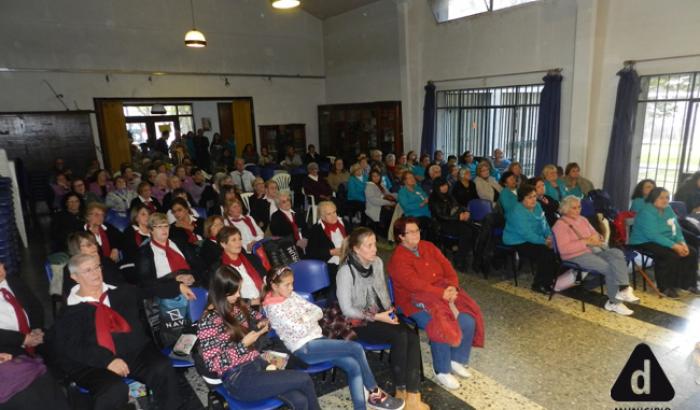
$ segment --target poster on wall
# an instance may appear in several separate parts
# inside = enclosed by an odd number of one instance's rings
[[[211,119],[208,117],[202,117],[201,119],[202,125],[202,129],[205,131],[210,131],[212,126],[211,123]]]

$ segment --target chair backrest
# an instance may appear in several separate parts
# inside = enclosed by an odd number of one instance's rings
[[[254,194],[251,192],[243,192],[245,193],[241,193],[241,198],[244,204],[245,208],[249,213],[250,211],[249,201],[250,197]]]
[[[330,286],[330,280],[326,262],[318,260],[301,260],[291,264],[290,267],[294,273],[294,287],[297,292],[301,292],[312,293]]]
[[[245,164],[244,168],[255,175],[255,176],[259,176],[260,172],[260,168],[256,164],[248,163],[249,164]]]
[[[581,199],[581,215],[585,217],[591,217],[595,216],[596,212],[593,200],[583,198],[585,199]]]
[[[279,173],[274,175],[273,175],[271,179],[277,183],[279,190],[288,190],[289,188],[290,183],[291,179],[291,175],[287,173]]]
[[[265,167],[260,168],[260,176],[266,181],[272,178],[274,174],[274,168],[267,166]]]
[[[112,225],[116,228],[121,232],[122,232],[130,225],[130,221],[128,217],[122,216],[118,213],[110,209],[107,214],[104,221]]]
[[[195,207],[194,209],[197,213],[200,218],[202,218],[206,219],[207,217],[207,211],[205,208],[201,207]]]
[[[53,276],[53,271],[51,267],[51,263],[48,261],[46,261],[44,265],[45,273],[47,277],[49,284],[52,282]]]
[[[687,207],[685,203],[686,202],[678,201],[671,201],[669,204],[670,206],[673,210],[679,220],[685,219],[686,218],[688,214]]]
[[[196,300],[189,301],[189,310],[190,318],[193,323],[199,320],[207,306],[208,291],[206,289],[198,287],[190,288],[196,296]]]
[[[491,201],[483,199],[474,199],[469,202],[467,207],[470,214],[470,219],[473,221],[478,222],[482,221],[485,217],[491,213],[493,209],[493,205]]]

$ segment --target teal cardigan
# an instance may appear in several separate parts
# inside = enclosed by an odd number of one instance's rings
[[[546,220],[542,207],[537,203],[535,208],[531,211],[524,207],[521,203],[517,203],[512,209],[510,213],[506,214],[506,225],[503,234],[503,243],[507,245],[516,245],[528,242],[529,243],[544,245],[546,240],[551,234],[551,230]]]
[[[549,196],[559,202],[563,199],[562,195],[566,195],[566,189],[565,182],[561,179],[557,179],[558,189],[553,187],[550,182],[546,180],[544,181],[545,187],[545,195]]]
[[[633,199],[630,207],[630,211],[635,211],[633,212],[639,213],[645,204],[645,199],[646,198],[641,197]]]
[[[564,185],[563,188],[566,197],[567,196],[572,195],[577,197],[578,198],[583,198],[584,196],[583,192],[578,184],[573,187],[569,188]]]
[[[664,210],[662,215],[652,203],[646,203],[638,213],[635,218],[630,237],[629,243],[635,245],[652,242],[665,247],[670,248],[675,244],[680,242],[685,243],[682,231],[675,214],[669,205]]]
[[[504,188],[500,193],[499,197],[498,202],[506,215],[511,211],[513,207],[518,204],[517,194],[513,193],[510,189]]]
[[[347,200],[352,201],[366,202],[365,195],[365,187],[367,180],[367,178],[363,176],[361,180],[357,177],[351,174],[348,181],[348,187]]]
[[[409,191],[405,186],[400,189],[398,195],[398,202],[406,216],[419,217],[431,217],[431,213],[428,204],[425,204],[422,208],[420,205],[428,196],[420,186],[416,185],[413,192]]]

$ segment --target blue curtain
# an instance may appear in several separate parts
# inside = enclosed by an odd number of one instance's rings
[[[558,73],[548,73],[543,79],[544,83],[544,87],[541,94],[539,111],[535,166],[535,174],[539,175],[543,167],[548,164],[557,164],[559,144],[560,119],[561,89],[562,76]]]
[[[609,193],[613,205],[619,209],[627,209],[629,203],[631,176],[631,158],[636,115],[636,107],[640,89],[640,79],[633,67],[628,66],[617,73],[619,79],[610,143],[606,164],[603,190]]]
[[[425,87],[425,93],[423,119],[423,124],[421,144],[421,154],[426,153],[432,156],[435,150],[436,144],[435,138],[436,118],[436,102],[435,85],[429,81]]]

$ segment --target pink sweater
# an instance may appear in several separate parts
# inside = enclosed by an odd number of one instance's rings
[[[567,216],[563,216],[555,223],[552,230],[556,238],[558,251],[562,260],[569,260],[578,256],[592,252],[586,245],[585,239],[593,235],[598,234],[586,218],[581,216],[574,219]],[[579,236],[584,239],[580,239]]]

